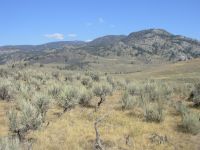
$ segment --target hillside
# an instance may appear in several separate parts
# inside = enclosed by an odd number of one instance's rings
[[[162,29],[149,29],[131,33],[128,36],[124,35],[111,35],[98,38],[90,42],[74,41],[69,41],[57,42],[49,43],[41,45],[33,45],[11,46],[6,46],[0,47],[0,63],[3,64],[12,61],[16,62],[21,60],[32,63],[44,63],[42,64],[55,63],[73,65],[77,67],[80,63],[85,64],[90,68],[98,56],[100,59],[116,59],[120,61],[126,60],[133,63],[154,64],[164,62],[172,62],[183,61],[191,59],[200,57],[200,42],[196,40],[182,36],[172,34]],[[97,63],[101,64],[104,63],[100,61]]]

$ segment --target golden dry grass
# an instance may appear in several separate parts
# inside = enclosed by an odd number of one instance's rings
[[[139,72],[124,74],[116,75],[117,77],[121,77],[132,80],[140,80],[152,78],[153,79],[161,79],[172,80],[177,81],[178,79],[193,80],[200,80],[200,59],[194,59],[194,60],[182,62],[180,62],[173,64],[164,64],[157,66],[150,66],[146,69]]]
[[[8,134],[8,124],[7,120],[6,113],[10,108],[11,107],[10,103],[0,101],[0,137],[5,136],[9,135]]]
[[[166,116],[164,121],[160,123],[148,123],[143,120],[143,113],[141,109],[137,108],[133,110],[121,111],[119,102],[121,97],[121,92],[119,91],[108,97],[105,103],[103,103],[99,110],[95,113],[94,108],[85,108],[77,106],[76,108],[67,112],[60,117],[57,115],[62,112],[62,109],[56,106],[52,106],[47,113],[47,118],[42,128],[36,131],[33,131],[28,134],[27,138],[33,139],[33,150],[88,150],[93,149],[95,138],[94,123],[96,119],[102,116],[107,115],[99,125],[99,132],[104,145],[109,149],[116,150],[120,149],[123,150],[151,150],[149,149],[158,150],[172,150],[176,149],[191,150],[200,148],[199,135],[194,136],[190,134],[181,132],[178,126],[181,122],[181,118],[172,108],[168,107],[165,112]],[[124,78],[135,81],[140,81],[146,78],[165,79],[174,82],[179,82],[179,79],[192,80],[200,80],[200,59],[199,59],[188,62],[182,62],[175,64],[170,64],[158,67],[151,67],[146,69],[141,72],[126,74],[114,75],[118,78]],[[0,137],[7,136],[9,132],[6,115],[6,113],[11,106],[9,102],[4,102],[0,101]],[[169,143],[161,144],[152,143],[149,139],[152,133],[156,133],[160,135],[167,135]],[[45,67],[38,69],[47,72],[54,69]],[[128,146],[126,143],[127,136],[130,136]],[[97,97],[92,100],[97,103]],[[195,109],[193,110],[199,112],[199,110]],[[47,126],[48,121],[49,125]]]
[[[58,108],[51,109],[48,115],[48,119],[50,122],[49,126],[37,131],[30,134],[29,137],[36,139],[36,141],[33,146],[33,149],[38,150],[42,150],[46,149],[51,150],[57,149],[59,150],[68,149],[79,150],[92,149],[94,144],[95,136],[94,126],[95,118],[107,115],[104,120],[100,123],[99,128],[100,135],[104,145],[109,149],[124,149],[131,150],[150,149],[161,150],[167,149],[171,150],[176,149],[183,149],[188,150],[195,149],[199,144],[198,142],[194,143],[195,136],[179,131],[177,124],[179,124],[181,120],[180,116],[176,115],[172,109],[168,109],[166,116],[165,121],[161,123],[148,123],[144,121],[142,115],[142,111],[138,109],[131,111],[121,111],[120,109],[119,102],[121,95],[119,92],[112,96],[108,97],[107,101],[103,104],[99,111],[95,112],[93,108],[82,108],[78,107],[71,111],[67,112],[59,118],[54,114],[60,111]],[[151,143],[149,138],[152,133],[157,133],[161,135],[165,135],[169,138],[169,142],[165,144],[161,144]],[[126,145],[126,138],[129,134],[130,138],[130,145]]]

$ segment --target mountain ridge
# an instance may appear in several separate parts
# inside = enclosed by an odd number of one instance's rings
[[[154,62],[154,60],[177,61],[182,61],[200,57],[200,41],[180,35],[175,35],[163,29],[147,29],[142,31],[133,32],[127,35],[109,35],[97,38],[92,41],[88,42],[80,41],[66,41],[52,42],[39,45],[26,45],[8,46],[4,46],[0,47],[0,56],[4,55],[4,61],[0,62],[2,63],[7,61],[7,59],[11,59],[16,56],[19,60],[23,59],[27,59],[30,55],[35,58],[36,53],[38,57],[42,57],[43,54],[46,57],[48,57],[49,53],[53,51],[57,55],[63,54],[65,51],[64,55],[72,54],[75,55],[82,53],[89,55],[105,57],[129,57],[138,59],[142,60],[146,63]],[[23,55],[25,56],[19,56],[19,54]]]

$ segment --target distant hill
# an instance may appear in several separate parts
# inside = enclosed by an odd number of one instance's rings
[[[0,63],[5,63],[8,61],[13,59],[18,60],[24,60],[29,61],[34,63],[37,62],[49,63],[60,62],[64,62],[67,57],[71,59],[76,58],[76,60],[82,60],[86,58],[86,56],[90,57],[94,57],[98,56],[106,58],[115,57],[122,58],[126,57],[130,59],[138,60],[142,61],[146,63],[154,63],[154,61],[172,61],[174,62],[179,61],[183,61],[195,58],[200,57],[200,42],[196,40],[186,37],[170,33],[162,29],[149,29],[131,33],[128,35],[110,35],[98,38],[90,42],[76,41],[68,41],[56,42],[48,43],[40,45],[26,45],[8,46],[4,46],[0,47]]]
[[[150,30],[145,30],[137,32],[132,33],[127,36],[107,36],[96,39],[87,45],[85,48],[86,51],[91,52],[96,55],[104,56],[113,55],[121,56],[142,57],[148,59],[150,59],[154,57],[154,56],[159,57],[168,61],[177,61],[186,60],[198,57],[200,56],[200,42],[196,40],[182,36],[176,35],[174,35],[164,30],[160,29],[148,29]]]

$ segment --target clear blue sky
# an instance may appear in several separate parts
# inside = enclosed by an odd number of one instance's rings
[[[200,39],[200,0],[0,0],[0,45],[17,44],[39,44],[47,42],[63,40],[85,40],[83,41],[91,40],[97,37],[110,34],[127,34],[131,32],[149,28],[163,28],[175,34],[179,34],[191,37],[196,39]]]

